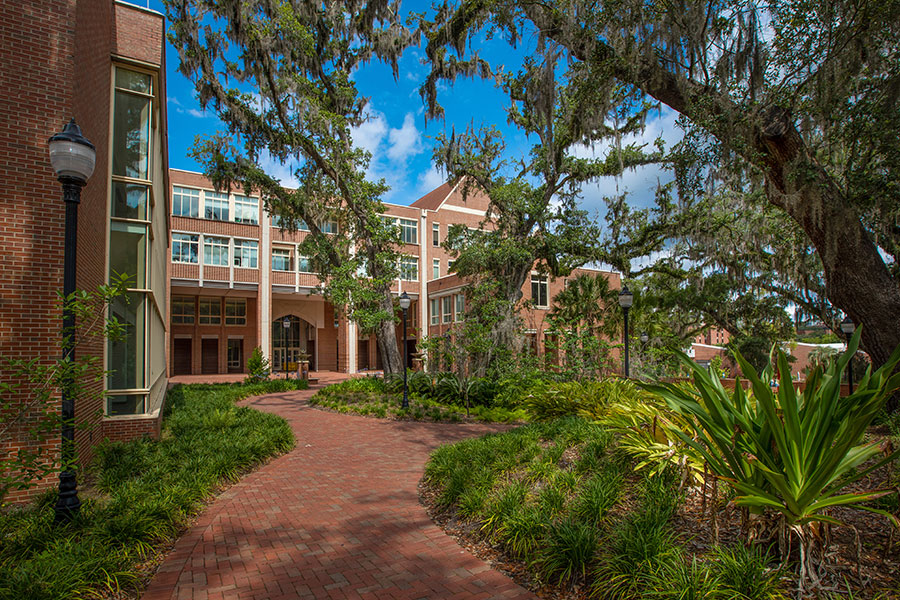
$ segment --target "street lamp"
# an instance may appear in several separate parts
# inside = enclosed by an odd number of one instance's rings
[[[629,367],[629,343],[628,339],[629,335],[628,326],[628,313],[633,303],[633,293],[628,290],[627,285],[624,285],[618,297],[619,303],[623,310],[624,314],[624,371],[626,379],[630,376]]]
[[[849,346],[850,339],[855,330],[855,325],[852,319],[848,315],[840,324],[840,328],[847,338],[848,348]],[[848,364],[848,375],[849,393],[853,394],[853,383],[852,356]]]
[[[646,344],[649,340],[649,336],[646,332],[642,332],[640,336],[640,341],[641,339],[642,344]]]
[[[408,398],[407,373],[407,312],[412,301],[404,290],[399,299],[399,304],[403,314],[403,392],[402,409],[408,409],[409,405]]]
[[[288,348],[290,347],[289,340],[289,332],[291,325],[291,321],[289,317],[285,316],[282,321],[282,325],[284,329],[284,348],[282,357],[283,369],[285,373],[285,378],[289,380],[288,365]]]
[[[49,156],[51,165],[62,186],[65,205],[63,306],[62,340],[63,361],[74,361],[74,315],[68,302],[75,291],[77,240],[77,215],[82,189],[93,172],[96,158],[96,152],[93,144],[83,136],[73,118],[62,131],[49,139]],[[59,495],[55,510],[55,523],[69,522],[79,510],[81,504],[77,494],[77,481],[74,469],[75,454],[74,431],[75,408],[71,380],[62,385],[61,396],[62,405],[61,454],[62,469],[59,478]]]

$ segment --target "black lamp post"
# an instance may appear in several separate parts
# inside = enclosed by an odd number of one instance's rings
[[[624,285],[619,295],[619,303],[623,310],[624,314],[624,371],[626,379],[630,376],[629,361],[629,340],[628,317],[628,313],[633,303],[633,293],[628,290],[627,285]]]
[[[399,304],[403,314],[403,392],[402,409],[406,409],[409,407],[408,396],[407,373],[407,313],[412,301],[404,290],[399,299]]]
[[[63,308],[62,339],[63,361],[74,361],[74,315],[68,302],[75,291],[76,276],[77,214],[82,189],[93,172],[96,158],[94,145],[83,136],[73,118],[60,132],[49,139],[49,155],[51,164],[62,186],[65,205]],[[77,480],[74,468],[75,456],[74,429],[75,411],[71,380],[62,384],[61,398],[62,402],[61,457],[62,468],[59,478],[59,495],[55,510],[55,523],[69,522],[77,513],[81,504],[77,494]]]
[[[849,346],[850,339],[855,330],[855,325],[851,318],[848,315],[840,324],[840,328],[847,338],[848,348]],[[852,362],[853,358],[852,357],[848,363],[848,375],[849,393],[853,394],[853,375]]]

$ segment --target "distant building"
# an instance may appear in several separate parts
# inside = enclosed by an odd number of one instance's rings
[[[174,169],[170,171],[172,217],[170,375],[243,373],[249,353],[258,345],[270,359],[273,370],[294,370],[301,355],[308,355],[312,371],[356,372],[383,368],[374,337],[361,332],[356,323],[337,313],[331,304],[316,292],[320,281],[298,246],[309,232],[302,223],[297,232],[288,232],[262,208],[262,198],[237,191],[215,191],[209,181],[200,174]],[[409,356],[416,352],[419,340],[428,335],[443,335],[452,324],[462,319],[465,310],[464,281],[450,271],[452,259],[441,246],[454,223],[476,228],[485,218],[489,199],[474,193],[464,199],[458,188],[445,184],[408,206],[387,204],[384,216],[394,220],[401,230],[403,242],[398,277],[391,289],[397,295],[406,292],[412,300],[407,328]],[[529,345],[540,355],[547,351],[546,318],[552,297],[565,286],[565,278],[549,278],[534,272],[523,288],[524,298],[534,305],[523,312]],[[620,287],[619,274],[605,273],[614,289]],[[321,223],[322,230],[337,232],[337,224]],[[589,270],[579,269],[569,277]],[[398,327],[398,345],[403,329]]]
[[[60,314],[57,293],[62,290],[64,207],[61,188],[48,160],[48,139],[74,117],[85,135],[96,146],[96,167],[83,190],[79,213],[76,287],[90,291],[107,282],[110,272],[126,272],[134,278],[128,302],[118,300],[109,311],[127,327],[127,338],[113,345],[99,341],[78,347],[79,356],[97,356],[111,373],[100,382],[87,382],[99,400],[91,404],[76,403],[76,421],[92,427],[77,428],[76,443],[81,465],[91,458],[95,444],[105,438],[124,439],[158,432],[166,381],[168,196],[166,140],[164,18],[156,12],[113,0],[46,0],[42,2],[0,2],[0,152],[4,199],[0,227],[6,245],[0,264],[0,356],[37,359],[47,365],[60,355]],[[31,441],[22,427],[10,430],[0,442],[0,454]],[[27,396],[5,396],[1,410],[15,410]],[[58,440],[48,442],[50,452],[58,452]],[[14,493],[10,501],[25,499],[28,494]],[[0,373],[7,382],[10,373]]]
[[[730,334],[727,330],[716,327],[711,327],[709,330],[695,337],[694,341],[696,344],[700,344],[718,346],[724,346],[728,344],[731,338]]]

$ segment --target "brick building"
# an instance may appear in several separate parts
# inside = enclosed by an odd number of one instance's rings
[[[126,273],[132,278],[128,299],[116,301],[109,309],[127,328],[126,338],[112,345],[98,340],[78,347],[78,354],[98,357],[112,374],[91,384],[93,401],[76,403],[76,421],[93,425],[75,432],[80,462],[90,459],[95,443],[104,438],[125,438],[158,431],[160,409],[166,384],[166,280],[168,227],[164,31],[162,14],[112,0],[1,0],[0,15],[0,165],[5,191],[0,227],[6,248],[0,260],[0,357],[37,359],[46,365],[61,354],[58,291],[62,289],[64,214],[61,187],[48,160],[48,139],[73,117],[96,148],[96,168],[82,191],[77,244],[77,289],[93,290],[107,282],[110,272]],[[26,443],[25,431],[13,428],[0,437],[0,453]],[[3,397],[3,409],[12,411],[27,395]],[[49,448],[55,452],[59,441],[52,441]],[[10,372],[0,373],[9,382]]]
[[[273,370],[295,369],[300,355],[308,354],[311,370],[355,372],[382,368],[374,336],[362,335],[355,323],[336,313],[333,306],[316,292],[319,280],[297,246],[308,233],[303,225],[294,233],[283,229],[263,210],[261,198],[244,195],[243,191],[218,191],[200,174],[174,169],[170,171],[172,218],[170,375],[244,373],[249,353],[258,345],[270,359]],[[489,201],[484,196],[469,195],[465,200],[458,189],[445,184],[408,206],[386,205],[385,217],[394,218],[402,233],[400,277],[393,285],[394,294],[407,293],[412,300],[407,327],[409,355],[415,353],[418,340],[424,335],[439,335],[464,313],[463,280],[450,272],[451,258],[441,245],[453,223],[475,228],[484,220]],[[549,279],[536,273],[523,289],[524,297],[536,302],[522,314],[532,346],[541,354],[545,347],[546,316],[551,299],[565,284],[565,279]],[[615,289],[620,286],[619,275],[605,272]],[[323,231],[335,230],[337,224],[319,224]]]

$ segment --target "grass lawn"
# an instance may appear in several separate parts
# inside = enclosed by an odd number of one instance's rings
[[[55,492],[44,495],[33,507],[8,509],[0,513],[0,598],[22,600],[90,598],[109,597],[110,593],[140,590],[159,551],[179,535],[217,490],[274,456],[291,450],[296,440],[284,419],[234,404],[242,398],[296,388],[296,382],[279,380],[252,384],[175,386],[168,394],[161,439],[108,444],[100,447],[86,479],[90,483],[81,489],[82,508],[75,522],[58,528],[53,527]]]

